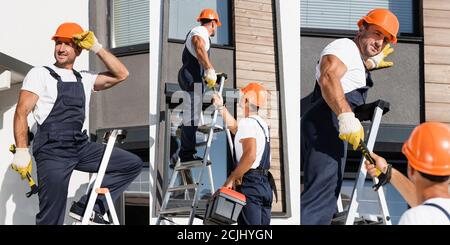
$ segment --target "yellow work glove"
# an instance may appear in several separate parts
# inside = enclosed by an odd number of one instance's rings
[[[360,122],[355,116],[353,112],[344,112],[346,113],[342,113],[338,116],[339,124],[339,137],[341,140],[348,141],[352,146],[353,144],[353,150],[357,149],[359,145],[361,140],[364,140],[364,130]]]
[[[372,69],[378,69],[387,68],[393,66],[394,63],[391,61],[385,61],[385,58],[395,51],[394,50],[390,45],[391,44],[387,44],[381,52],[377,55],[369,58],[368,61],[372,63]]]
[[[14,155],[13,161],[11,165],[12,168],[20,174],[22,179],[28,178],[27,177],[27,173],[31,173],[32,169],[32,165],[31,156],[28,150],[28,148],[16,148],[16,151]]]
[[[211,68],[212,69],[208,69],[205,71],[204,78],[206,80],[208,88],[214,88],[215,85],[217,80],[217,76],[215,70]]]
[[[90,50],[96,53],[101,49],[102,49],[102,45],[100,44],[92,31],[87,31],[77,34],[75,34],[72,38],[75,44],[84,49]]]

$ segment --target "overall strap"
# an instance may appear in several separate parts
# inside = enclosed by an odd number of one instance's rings
[[[62,82],[61,78],[54,70],[47,66],[44,66],[44,68],[45,68],[49,71],[51,76],[59,82]]]
[[[450,215],[445,209],[438,205],[434,203],[426,203],[422,205],[430,206],[434,207],[442,211],[447,217],[450,222]]]

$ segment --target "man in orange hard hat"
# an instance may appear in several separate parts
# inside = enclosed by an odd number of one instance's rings
[[[373,85],[368,69],[372,69],[382,65],[380,59],[373,61],[376,67],[371,62],[371,58],[381,54],[389,43],[396,43],[399,26],[398,18],[387,9],[374,9],[358,21],[359,30],[353,40],[347,38],[337,39],[324,48],[316,68],[316,83],[312,98],[312,105],[304,114],[301,120],[301,153],[304,172],[304,189],[301,195],[301,224],[330,224],[333,216],[336,211],[336,203],[341,187],[346,159],[347,143],[351,144],[354,150],[358,147],[360,140],[364,140],[364,131],[360,122],[353,113],[353,108],[365,103],[367,92]]]
[[[30,172],[32,163],[28,147],[28,129],[27,116],[31,111],[37,122],[37,131],[34,138],[32,148],[37,167],[39,191],[39,212],[36,216],[36,224],[55,225],[63,224],[64,220],[69,180],[73,170],[78,170],[93,173],[98,171],[104,150],[104,145],[89,141],[87,133],[83,128],[90,99],[91,92],[103,90],[110,88],[125,80],[130,75],[123,63],[112,54],[102,47],[92,31],[84,31],[81,26],[75,23],[64,23],[59,26],[51,39],[55,42],[54,51],[55,64],[46,66],[32,68],[24,79],[14,117],[14,135],[17,148],[12,165],[19,173]],[[142,166],[142,160],[134,154],[114,147],[102,185],[109,188],[112,198],[117,199],[126,188],[140,173]],[[81,54],[83,49],[90,50],[98,56],[108,70],[104,72],[96,74],[85,71],[76,71],[73,67],[77,57]],[[81,221],[87,201],[86,194],[77,202],[73,203],[69,215],[76,219]],[[95,205],[94,214],[90,222],[104,224],[103,215],[107,210],[106,200],[101,199]]]
[[[408,160],[408,169],[407,171],[409,179],[402,174],[387,163],[385,159],[373,153],[370,153],[376,162],[376,166],[371,165],[368,161],[365,162],[368,172],[373,177],[377,177],[377,168],[387,175],[390,182],[401,194],[412,208],[405,212],[401,217],[399,224],[404,225],[450,225],[450,195],[449,191],[450,179],[450,128],[445,124],[434,122],[426,122],[416,127],[402,147],[402,151]]]
[[[223,185],[224,187],[231,188],[237,183],[236,189],[246,196],[246,204],[243,208],[238,220],[238,225],[270,225],[271,211],[273,196],[272,192],[276,192],[276,186],[272,175],[269,170],[271,158],[270,151],[270,142],[269,127],[263,118],[258,113],[261,107],[266,106],[268,99],[268,92],[261,84],[252,82],[241,90],[243,94],[240,101],[240,105],[243,109],[245,118],[241,119],[238,123],[224,106],[221,96],[217,93],[213,95],[213,102],[218,108],[230,130],[234,135],[235,157],[233,170]]]
[[[208,88],[214,88],[217,78],[215,70],[209,58],[211,43],[210,37],[215,36],[217,29],[221,24],[218,13],[211,9],[203,9],[197,19],[201,25],[193,28],[186,36],[185,45],[182,55],[182,62],[183,64],[178,73],[178,82],[181,88],[189,94],[190,100],[189,106],[190,114],[189,120],[184,120],[181,129],[181,145],[179,153],[179,157],[181,162],[201,161],[203,159],[196,155],[196,132],[198,127],[198,123],[202,106],[204,87],[204,81],[206,81]],[[188,117],[184,114],[184,118]]]

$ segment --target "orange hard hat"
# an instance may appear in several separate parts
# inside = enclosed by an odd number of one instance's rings
[[[243,94],[243,95],[240,102],[242,106],[244,106],[246,99],[250,103],[259,107],[264,106],[267,102],[268,97],[268,93],[264,86],[258,83],[252,82],[254,83],[250,83],[245,87],[240,90]]]
[[[399,28],[399,22],[395,14],[392,13],[392,12],[387,9],[373,9],[365,16],[361,18],[358,22],[358,25],[360,29],[363,24],[363,20],[364,21],[369,24],[373,24],[378,26],[382,28],[388,34],[388,40],[392,43],[397,43],[397,36]]]
[[[217,26],[221,26],[221,22],[220,22],[218,13],[212,9],[203,9],[200,14],[197,18],[197,22],[201,22],[199,21],[203,19],[215,20],[217,22]]]
[[[402,153],[406,156],[411,167],[423,173],[436,176],[450,176],[450,127],[442,123],[434,122],[426,122],[416,127],[411,134],[408,140],[404,144],[402,148]]]
[[[67,38],[72,39],[73,35],[78,34],[83,32],[83,30],[81,26],[75,23],[72,23],[68,22],[60,25],[57,29],[55,35],[53,35],[52,40],[54,40],[57,38]]]

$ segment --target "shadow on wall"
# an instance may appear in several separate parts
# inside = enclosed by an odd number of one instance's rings
[[[74,196],[71,196],[67,198],[67,201],[65,215],[64,224],[74,224],[75,220],[68,215],[73,201],[74,202],[75,202],[79,200],[86,192],[88,185],[88,183],[87,183],[80,185],[80,186],[76,191]],[[74,173],[76,171],[75,169]]]
[[[19,176],[15,171],[8,167],[7,171],[3,177],[3,181],[1,185],[0,192],[0,225],[10,224],[19,225],[28,225],[35,224],[35,216],[38,211],[38,196],[34,195],[28,198],[24,195],[29,191],[28,183],[24,180],[22,181]],[[13,207],[15,211],[12,213],[7,211]],[[6,216],[12,215],[11,219]]]
[[[35,215],[38,209],[38,199],[36,194],[29,198],[26,198],[25,194],[30,190],[26,181],[20,179],[20,177],[15,171],[10,168],[10,163],[12,160],[13,156],[8,149],[10,144],[14,143],[12,124],[13,116],[14,111],[11,110],[17,102],[21,84],[14,84],[10,89],[0,92],[0,150],[2,158],[0,164],[0,173],[4,174],[0,178],[0,225],[9,224],[35,224]],[[32,176],[36,176],[35,167],[34,164]]]
[[[1,131],[4,127],[4,121],[5,113],[13,107],[14,107],[18,100],[19,93],[21,86],[21,84],[16,84],[11,86],[11,88],[5,91],[0,91],[0,129]],[[4,140],[8,140],[6,139],[2,139],[2,143]]]

